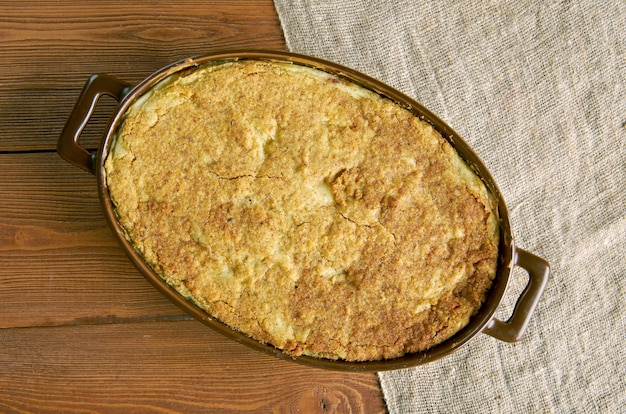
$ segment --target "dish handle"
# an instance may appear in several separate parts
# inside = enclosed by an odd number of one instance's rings
[[[108,95],[114,98],[119,102],[126,96],[131,89],[130,85],[111,76],[104,74],[94,74],[87,81],[60,135],[56,148],[59,155],[68,162],[94,174],[96,156],[80,146],[79,141],[81,133],[87,124],[96,106],[98,101],[102,95]]]
[[[529,280],[524,290],[519,297],[510,318],[506,321],[502,321],[496,318],[494,318],[488,322],[482,332],[503,341],[510,342],[515,342],[521,339],[529,323],[531,317],[537,305],[547,283],[550,272],[550,266],[545,260],[533,254],[521,249],[516,249],[514,264],[526,270],[529,276]]]

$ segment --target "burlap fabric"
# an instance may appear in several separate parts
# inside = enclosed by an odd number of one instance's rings
[[[433,412],[494,413],[529,412],[624,412],[626,405],[626,300],[626,45],[626,3],[622,1],[460,1],[275,0],[289,50],[332,60],[374,76],[415,98],[445,120],[476,150],[494,176],[507,201],[517,245],[549,260],[553,274],[523,340],[512,345],[481,334],[449,357],[420,367],[378,374],[390,413]],[[518,269],[498,317],[506,319],[525,281],[524,272]]]

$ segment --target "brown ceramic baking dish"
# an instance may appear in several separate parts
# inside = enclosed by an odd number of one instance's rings
[[[260,351],[311,366],[335,370],[354,371],[380,371],[405,368],[426,363],[450,354],[482,331],[502,341],[513,342],[521,339],[548,280],[550,269],[546,261],[524,250],[515,247],[505,202],[491,175],[479,158],[454,130],[427,109],[409,97],[372,78],[345,67],[320,59],[289,53],[262,51],[228,51],[184,60],[162,68],[134,87],[111,76],[100,74],[93,75],[86,83],[62,132],[57,145],[57,152],[67,161],[95,175],[98,183],[99,198],[107,220],[114,234],[136,267],[162,293],[186,312],[210,327],[226,336]],[[322,359],[306,356],[294,358],[271,346],[263,344],[229,328],[183,297],[160,278],[146,263],[124,236],[124,231],[117,220],[107,187],[104,166],[114,135],[126,111],[133,102],[161,80],[179,71],[190,70],[205,63],[241,59],[261,59],[285,62],[317,68],[337,75],[374,91],[410,109],[414,114],[430,123],[446,138],[468,164],[474,169],[497,199],[500,224],[500,243],[497,275],[486,302],[478,313],[465,328],[448,340],[423,352],[411,354],[395,359],[367,362],[352,362]],[[101,95],[109,95],[115,98],[119,103],[104,134],[97,153],[92,154],[80,146],[79,139]],[[509,320],[503,322],[493,316],[501,303],[515,265],[526,270],[529,276],[527,285],[516,301],[514,310]]]

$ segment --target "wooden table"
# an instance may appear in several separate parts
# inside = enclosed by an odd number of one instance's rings
[[[309,368],[254,351],[225,338],[184,314],[153,288],[130,263],[108,229],[98,201],[95,177],[63,161],[55,152],[56,140],[89,74],[103,72],[135,84],[164,65],[186,57],[223,49],[243,48],[286,49],[282,31],[271,0],[223,1],[43,1],[0,1],[0,412],[133,412],[231,412],[247,410],[262,412],[380,412],[385,410],[375,373],[343,373]],[[83,135],[82,145],[94,152],[116,102],[103,98]]]

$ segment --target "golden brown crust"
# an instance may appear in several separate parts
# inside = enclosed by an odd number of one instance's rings
[[[255,61],[243,61],[206,67],[187,75],[168,79],[128,111],[106,165],[108,187],[122,224],[137,249],[164,279],[211,314],[236,329],[295,356],[303,354],[356,361],[386,359],[424,350],[447,339],[464,326],[480,307],[495,275],[498,240],[497,217],[487,190],[446,141],[432,127],[390,101],[323,72],[294,65]]]

